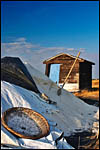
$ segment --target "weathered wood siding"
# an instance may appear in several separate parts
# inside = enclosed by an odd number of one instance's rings
[[[59,83],[63,83],[71,68],[74,62],[74,59],[73,62],[72,60],[70,64],[70,60],[69,62],[68,60],[66,64],[61,64],[60,69],[60,74]],[[79,62],[77,61],[69,77],[68,78],[67,83],[79,83]]]
[[[69,57],[71,56],[61,55],[63,56],[59,56],[54,59],[49,61],[50,62],[46,64],[46,68],[45,73],[49,78],[50,69],[50,65],[53,64],[61,64],[60,67],[60,72],[59,83],[63,83],[72,66],[75,60],[76,59]],[[67,81],[69,83],[79,83],[79,62],[78,59],[69,77]]]
[[[66,83],[66,88],[67,88],[71,89],[75,87],[76,90],[79,90],[87,88],[89,89],[92,88],[92,65],[94,65],[94,63],[88,61],[83,59],[78,59],[76,62],[76,63]],[[75,58],[70,55],[62,54],[63,55],[58,55],[56,58],[56,56],[52,58],[47,61],[44,61],[44,64],[46,64],[46,68],[45,73],[49,78],[50,70],[50,66],[53,64],[60,64],[60,69],[59,80],[59,84],[63,84],[63,83],[71,68],[75,60]]]
[[[46,74],[49,78],[50,71],[50,68],[51,64],[46,64],[45,72],[45,76]]]
[[[48,64],[66,64],[68,60],[69,60],[71,64],[71,61],[75,60],[75,59],[69,56],[67,56],[63,54],[63,55],[56,57],[53,59],[52,59],[45,63]]]

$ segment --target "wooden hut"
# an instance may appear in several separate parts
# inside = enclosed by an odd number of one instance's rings
[[[74,67],[64,87],[66,89],[70,91],[75,91],[76,89],[76,91],[84,89],[91,89],[92,87],[92,65],[95,65],[95,63],[89,61],[81,58],[78,58]],[[62,85],[71,67],[74,62],[76,57],[68,54],[61,53],[44,61],[43,64],[46,64],[45,75],[46,75],[52,80],[60,85]]]

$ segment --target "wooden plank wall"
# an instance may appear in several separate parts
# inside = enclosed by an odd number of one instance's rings
[[[91,64],[87,62],[79,62],[79,61],[78,59],[67,81],[67,83],[71,84],[72,83],[79,84],[79,89],[90,88],[92,87],[92,64]],[[69,72],[69,71],[73,64],[75,60],[76,59],[69,56],[63,55],[56,57],[55,58],[50,60],[46,62],[46,68],[45,73],[49,78],[50,68],[51,64],[61,64],[60,67],[60,72],[59,83],[63,83],[66,77]]]
[[[60,74],[59,83],[63,83],[66,77],[70,70],[70,68],[71,68],[74,61],[70,61],[72,62],[70,64],[68,60],[66,64],[62,64],[60,68]],[[76,63],[67,81],[69,83],[79,83],[79,62],[76,62]]]
[[[48,64],[66,64],[68,60],[72,61],[75,60],[75,59],[69,56],[65,55],[60,55],[62,56],[55,57],[55,58],[50,60],[45,63]]]
[[[49,78],[50,68],[51,64],[46,64],[45,72],[45,76],[46,74]]]
[[[67,75],[75,60],[75,59],[69,56],[64,55],[60,55],[62,56],[59,56],[53,59],[49,60],[50,61],[46,63],[46,69],[45,74],[49,77],[50,70],[50,66],[48,65],[53,64],[61,64],[60,68],[60,72],[59,83],[63,83]],[[68,79],[68,83],[79,83],[79,62],[78,59]]]

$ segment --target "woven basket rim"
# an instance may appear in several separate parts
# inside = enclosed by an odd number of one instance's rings
[[[31,139],[36,140],[34,139],[39,139],[43,137],[48,135],[50,130],[49,124],[45,117],[39,113],[35,111],[32,109],[24,107],[13,107],[8,109],[4,112],[3,112],[1,120],[1,122],[4,128],[5,128],[13,134],[21,138]],[[40,123],[42,119],[42,123],[46,128],[45,132],[42,128],[42,124],[41,126],[39,122],[37,124],[40,126],[42,133],[38,134],[34,136],[35,135],[31,136],[26,136],[20,133],[15,131],[8,126],[5,120],[9,115],[9,114],[15,112],[13,111],[18,111],[19,110],[23,112],[23,110],[29,111],[32,112],[37,116],[38,116],[38,120],[40,117]]]

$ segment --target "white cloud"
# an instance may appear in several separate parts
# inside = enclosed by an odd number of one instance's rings
[[[98,62],[100,61],[97,61],[98,54],[95,53],[95,57],[94,58],[94,54],[90,53],[91,54],[87,55],[87,52],[85,48],[75,48],[59,47],[45,47],[41,46],[38,44],[34,44],[30,42],[27,42],[26,38],[22,37],[20,38],[19,38],[12,42],[6,43],[1,43],[1,57],[7,56],[20,57],[23,61],[27,61],[28,62],[33,66],[38,69],[42,72],[44,73],[45,71],[45,64],[44,66],[43,61],[47,59],[60,53],[66,53],[76,56],[79,50],[82,52],[80,56],[80,57],[89,60],[87,59],[88,57],[90,61],[96,62],[96,66],[94,68],[96,69],[94,69],[96,72],[96,76],[98,73],[99,72],[97,66],[98,68]]]
[[[15,41],[22,42],[26,41],[26,38],[22,37],[17,39],[15,39],[17,40]]]
[[[76,49],[74,48],[68,48],[68,50],[72,51]]]

